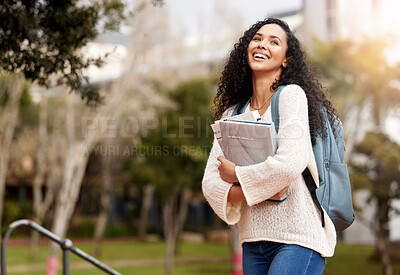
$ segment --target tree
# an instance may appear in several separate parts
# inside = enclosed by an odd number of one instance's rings
[[[20,105],[20,100],[23,93],[24,79],[17,75],[2,75],[0,81],[0,87],[2,103],[2,111],[0,119],[0,152],[1,150],[0,159],[0,232],[2,228],[4,198],[6,179],[6,174],[8,169],[10,149],[14,134],[14,131],[17,124]]]
[[[48,142],[47,115],[47,96],[45,93],[41,100],[39,106],[39,117],[38,136],[39,136],[37,149],[36,156],[36,172],[35,176],[33,180],[33,203],[35,215],[34,221],[39,224],[41,224],[45,214],[50,206],[53,200],[54,196],[49,200],[44,200],[42,193],[42,188],[44,180],[46,173],[46,166],[47,162],[46,155],[46,146]],[[38,254],[38,250],[39,232],[33,231],[31,239],[31,258],[35,259]]]
[[[85,69],[92,65],[99,67],[104,64],[104,57],[96,58],[85,57],[80,51],[87,43],[98,36],[99,32],[117,30],[122,20],[125,19],[123,2],[119,0],[106,0],[82,1],[66,0],[62,1],[40,0],[22,0],[18,1],[3,1],[0,5],[0,18],[7,19],[0,25],[0,73],[9,72],[22,74],[33,83],[43,87],[64,86],[77,93],[90,105],[101,103],[104,95],[100,96],[99,88],[89,85],[87,78],[84,74]],[[64,157],[63,177],[61,183],[61,193],[56,202],[56,213],[52,230],[61,237],[65,236],[69,220],[73,212],[87,160],[84,150],[93,146],[100,138],[102,134],[101,129],[81,140],[76,138],[73,107],[71,102],[68,106],[65,123],[66,147],[67,152]],[[114,92],[114,95],[107,95],[108,102],[99,108],[100,112],[94,119],[98,119],[105,115],[115,115],[117,119],[121,109],[117,108],[115,104],[119,105],[123,94]],[[38,191],[43,181],[44,155],[42,151],[37,157],[39,168],[35,182],[35,194],[41,196]],[[35,201],[36,208],[44,209],[47,203],[39,198]],[[44,145],[47,134],[44,127],[40,127],[43,140],[39,143]],[[12,91],[11,99],[19,95],[21,91]],[[8,157],[5,153],[1,163],[5,163]],[[6,171],[6,166],[1,165],[0,172]],[[45,120],[45,113],[42,114],[42,126]],[[53,248],[50,255],[54,255],[57,249]],[[163,1],[152,1],[154,5]],[[110,112],[113,107],[116,112]]]
[[[133,179],[136,184],[146,185],[150,183],[155,186],[156,191],[160,198],[163,212],[163,221],[164,237],[166,241],[166,274],[172,274],[173,257],[178,239],[186,218],[186,212],[192,189],[200,187],[205,165],[207,160],[213,135],[209,125],[213,122],[210,109],[215,79],[195,79],[182,84],[168,93],[169,97],[177,105],[172,109],[163,110],[159,113],[158,128],[148,135],[143,137],[141,143],[136,145],[136,153],[133,157],[129,166],[131,170]]]
[[[124,6],[120,0],[103,0],[95,1],[88,5],[71,0],[56,1],[46,0],[21,0],[17,1],[5,0],[0,5],[0,17],[2,21],[0,28],[0,73],[12,73],[22,75],[33,83],[49,88],[53,84],[67,86],[74,91],[79,92],[88,103],[99,103],[101,99],[97,90],[88,84],[87,78],[83,73],[85,69],[92,65],[101,66],[104,62],[103,58],[86,58],[78,51],[96,37],[100,30],[116,30],[124,16],[123,12]],[[15,102],[8,106],[15,108],[10,111],[12,119],[7,122],[8,126],[2,135],[4,139],[2,150],[4,154],[1,160],[0,178],[0,220],[2,216],[2,209],[5,184],[4,176],[8,165],[8,150],[12,138],[14,122],[18,116],[18,99],[22,92],[22,85],[16,84],[24,80],[14,79],[16,83],[8,90],[10,97],[10,103]],[[6,117],[4,112],[2,118]]]
[[[56,98],[51,98],[46,91],[42,91],[38,109],[38,118],[36,147],[32,150],[36,155],[36,161],[35,174],[33,178],[33,195],[34,221],[39,224],[42,224],[46,214],[54,203],[62,177],[63,157],[66,152],[62,149],[65,142],[65,137],[61,134],[63,122],[62,113],[63,108],[59,108],[59,103]],[[31,258],[36,260],[38,253],[38,249],[39,235],[37,231],[32,231],[31,238]],[[47,104],[50,98],[52,104]]]
[[[383,44],[376,46],[376,38],[365,38],[365,40],[358,42],[347,40],[341,40],[328,43],[317,41],[315,52],[312,56],[311,60],[318,70],[320,79],[334,97],[336,106],[339,110],[345,125],[346,148],[345,163],[351,158],[353,147],[363,136],[365,132],[360,131],[360,126],[366,112],[372,114],[371,118],[375,128],[383,128],[383,122],[387,116],[388,111],[399,105],[400,99],[399,88],[394,84],[396,79],[400,76],[399,69],[394,66],[390,66],[385,55],[385,49],[388,45]]]
[[[139,72],[138,68],[141,63],[139,62],[140,52],[145,53],[149,56],[151,48],[144,49],[134,44],[129,52],[131,56],[131,63],[127,62],[124,74],[117,80],[106,85],[100,90],[105,99],[103,104],[94,110],[83,106],[82,102],[78,102],[70,95],[66,97],[66,102],[64,112],[65,117],[63,125],[65,125],[64,137],[66,137],[63,173],[59,194],[56,201],[55,214],[52,230],[58,236],[65,237],[68,229],[69,221],[73,214],[85,171],[89,156],[95,145],[102,141],[108,134],[112,134],[111,139],[116,139],[121,129],[117,127],[125,114],[132,117],[137,118],[145,114],[154,112],[153,109],[159,102],[159,96],[154,92],[154,88],[148,82],[144,75]],[[48,270],[52,269],[48,274],[55,274],[56,270],[52,268],[54,262],[57,267],[57,258],[58,246],[53,245],[51,249],[48,261]],[[134,21],[134,28],[140,28],[139,22]],[[141,14],[144,7],[138,7],[137,10]],[[105,180],[107,180],[108,175],[105,175]],[[96,240],[101,240],[97,235]],[[109,122],[114,125],[108,125]]]
[[[54,1],[50,0],[4,0],[0,5],[0,17],[3,21],[0,27],[0,72],[22,73],[26,78],[44,87],[50,87],[54,84],[67,86],[78,93],[89,103],[99,103],[101,99],[97,90],[88,85],[88,79],[83,73],[89,66],[94,65],[99,67],[104,64],[104,58],[87,58],[80,51],[87,43],[96,38],[100,31],[117,31],[121,20],[125,19],[123,2],[119,0],[97,0],[88,2],[71,0]]]
[[[353,160],[351,164],[353,171],[351,175],[351,181],[354,188],[359,189],[361,188],[369,190],[369,201],[373,202],[376,206],[375,216],[370,225],[374,232],[377,238],[377,246],[383,266],[383,273],[389,275],[393,274],[388,248],[386,232],[390,215],[395,214],[400,214],[400,210],[393,207],[392,201],[396,199],[400,199],[400,145],[390,139],[387,135],[380,132],[369,132],[360,143],[355,146],[355,153],[360,157]]]
[[[146,236],[148,228],[148,224],[151,206],[153,199],[155,191],[155,187],[153,184],[149,183],[143,187],[143,191],[142,200],[140,211],[140,216],[138,226],[138,238],[141,242],[145,242],[146,240]]]
[[[101,245],[104,234],[107,226],[109,210],[110,210],[110,191],[112,187],[112,164],[115,160],[115,156],[107,155],[101,157],[101,167],[98,168],[101,169],[102,180],[101,178],[100,197],[100,208],[98,217],[96,223],[93,242],[93,253],[94,257],[99,257],[101,254]],[[116,146],[110,142],[109,138],[100,143],[104,146]]]
[[[319,70],[321,78],[330,91],[334,95],[343,116],[346,141],[346,147],[345,162],[349,163],[355,149],[364,154],[372,154],[372,152],[364,152],[360,145],[355,146],[359,141],[364,140],[359,144],[371,143],[374,139],[376,145],[380,144],[378,140],[385,142],[384,134],[385,130],[384,123],[390,110],[398,107],[400,103],[400,90],[396,82],[400,75],[399,65],[389,65],[385,53],[385,49],[388,45],[384,43],[377,44],[377,37],[365,39],[357,42],[348,40],[329,43],[318,42],[312,60]],[[385,253],[386,249],[386,242],[382,242],[381,226],[386,223],[387,212],[390,207],[390,199],[382,198],[377,188],[368,188],[371,198],[378,200],[376,207],[381,219],[378,224],[369,224],[378,242],[377,247],[381,257],[383,265],[390,271],[390,265],[386,259]],[[353,190],[365,189],[367,185],[360,185],[353,182],[353,173],[350,169]],[[382,186],[387,186],[393,183],[391,179],[380,178]],[[380,134],[375,136],[365,133],[372,129]],[[374,159],[375,163],[380,163],[383,159]],[[368,172],[365,177],[372,176]],[[368,130],[364,125],[370,125]],[[359,168],[357,174],[361,173]],[[371,199],[370,204],[375,200]]]
[[[79,193],[83,178],[85,174],[87,164],[90,153],[93,148],[102,138],[109,129],[106,124],[108,118],[112,118],[117,122],[123,110],[122,105],[125,98],[125,94],[119,85],[121,83],[117,83],[107,93],[106,100],[104,104],[96,109],[95,114],[89,106],[84,106],[82,102],[72,95],[65,94],[65,104],[63,108],[64,119],[63,123],[65,140],[64,147],[66,152],[63,156],[63,172],[59,192],[55,202],[55,213],[52,228],[52,232],[62,238],[65,237],[69,226],[69,222],[74,212],[76,203],[79,197]],[[48,261],[48,274],[56,274],[58,263],[58,255],[59,247],[54,242],[51,246],[50,255]]]

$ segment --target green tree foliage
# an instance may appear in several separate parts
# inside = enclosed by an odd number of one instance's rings
[[[19,121],[16,127],[14,135],[16,138],[25,127],[30,128],[37,127],[38,123],[38,106],[33,102],[31,90],[31,83],[28,81],[24,81],[22,93],[20,100],[19,113]],[[9,80],[10,74],[4,74],[0,76],[0,116],[4,115],[1,113],[8,102],[10,95],[13,91],[10,91],[7,86],[7,81],[11,81]]]
[[[400,75],[399,65],[396,67],[389,65],[385,54],[385,50],[388,45],[384,43],[377,43],[386,40],[373,38],[367,38],[361,42],[357,42],[349,40],[341,40],[328,43],[320,41],[316,42],[315,52],[311,59],[312,63],[318,68],[320,78],[324,84],[335,97],[335,100],[344,112],[355,104],[360,106],[369,101],[373,103],[373,117],[376,124],[380,124],[385,111],[400,103],[400,95],[398,86],[395,85],[395,81],[399,79]]]
[[[110,31],[117,30],[121,21],[124,17],[124,3],[120,0],[101,0],[87,1],[65,0],[5,0],[0,3],[0,72],[22,73],[26,79],[32,80],[45,87],[51,86],[53,80],[58,85],[64,84],[77,91],[89,102],[100,102],[100,97],[96,90],[89,86],[87,77],[83,76],[82,71],[92,65],[99,67],[104,64],[104,58],[88,58],[78,51],[96,37],[100,31]]]
[[[351,177],[351,181],[354,187],[358,189],[362,188],[370,190],[371,199],[373,198],[386,209],[383,214],[379,219],[387,223],[389,213],[391,206],[390,201],[400,197],[400,145],[393,141],[385,134],[377,132],[369,132],[362,141],[355,146],[355,153],[359,154],[364,157],[358,161],[354,160],[351,164],[353,171]]]
[[[145,185],[151,183],[155,185],[162,199],[167,199],[172,188],[180,189],[186,186],[199,187],[200,185],[213,137],[210,125],[212,122],[212,116],[210,108],[213,92],[215,85],[214,80],[210,79],[195,79],[181,85],[168,93],[169,98],[175,102],[176,106],[168,110],[163,110],[159,113],[157,129],[142,138],[142,143],[134,146],[136,153],[129,163],[129,169],[131,169],[134,182]]]
[[[376,208],[373,219],[371,221],[370,226],[375,235],[377,242],[376,244],[382,265],[383,274],[393,274],[392,267],[392,260],[389,252],[389,248],[387,237],[388,223],[391,217],[400,213],[400,209],[393,208],[392,200],[400,198],[400,145],[394,142],[385,134],[378,132],[369,132],[360,143],[355,146],[355,152],[359,154],[362,158],[355,158],[351,164],[353,171],[351,175],[351,180],[354,188],[370,190],[368,202],[374,204]]]
[[[9,74],[3,74],[5,75],[0,75],[0,112],[5,107],[8,101],[9,97],[9,96],[12,91],[9,90],[6,84],[10,76]],[[28,81],[24,81],[23,89],[20,101],[20,107],[26,107],[32,105],[32,98],[30,90],[30,84]]]
[[[375,203],[376,213],[369,225],[377,240],[377,247],[385,273],[390,275],[391,263],[388,253],[386,235],[390,213],[398,211],[392,208],[391,201],[395,198],[399,198],[399,178],[400,153],[399,145],[391,141],[387,135],[377,132],[372,132],[366,135],[361,143],[355,144],[360,136],[360,126],[364,124],[366,112],[370,113],[373,125],[375,131],[382,131],[388,111],[398,107],[400,103],[400,91],[398,83],[400,76],[400,64],[395,65],[387,63],[390,58],[386,51],[389,45],[385,42],[391,40],[387,38],[383,39],[373,37],[358,41],[345,40],[326,43],[318,41],[312,61],[320,73],[320,78],[324,84],[334,96],[337,108],[344,117],[345,126],[347,142],[345,158],[352,157],[351,170],[351,181],[353,189],[368,189],[370,197],[367,203]],[[363,161],[357,163],[358,158],[353,158],[353,153],[363,156]]]

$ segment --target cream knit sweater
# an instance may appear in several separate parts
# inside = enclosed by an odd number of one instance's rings
[[[206,167],[202,184],[203,194],[217,215],[229,225],[238,223],[241,243],[256,241],[271,241],[290,244],[295,244],[306,247],[318,252],[325,257],[329,257],[333,255],[336,242],[336,233],[333,223],[325,213],[325,228],[322,227],[320,214],[315,206],[301,174],[307,166],[318,183],[317,169],[310,139],[308,119],[308,109],[306,96],[302,88],[296,85],[288,85],[281,91],[279,103],[280,127],[277,138],[278,148],[275,156],[271,157],[261,163],[248,166],[236,167],[236,173],[246,198],[246,202],[238,203],[228,203],[227,199],[231,184],[222,180],[219,174],[218,167],[221,163],[216,158],[224,154],[215,139]],[[288,185],[287,199],[281,203],[265,201]],[[234,105],[225,111],[223,117],[230,117],[235,107]]]

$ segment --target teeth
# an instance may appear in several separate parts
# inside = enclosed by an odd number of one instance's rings
[[[257,53],[253,56],[256,58],[260,58],[265,59],[265,56],[261,54]]]

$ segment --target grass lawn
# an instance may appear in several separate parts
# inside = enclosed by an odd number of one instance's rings
[[[160,275],[164,274],[163,261],[165,245],[160,242],[143,244],[132,241],[126,241],[124,242],[106,242],[103,246],[103,252],[100,259],[123,274],[147,275],[148,274]],[[230,254],[228,245],[206,243],[200,244],[192,244],[184,243],[181,247],[181,252],[176,258],[176,263],[174,269],[174,274],[179,275],[194,275],[207,274],[211,275],[224,274],[230,274]],[[328,259],[325,275],[335,275],[382,274],[379,263],[371,261],[370,257],[375,249],[371,247],[340,244],[336,247],[335,257]],[[35,275],[44,274],[44,265],[48,251],[48,246],[41,246],[38,260],[33,262],[29,258],[29,246],[16,246],[8,245],[7,250],[7,275]],[[88,274],[95,275],[101,275],[105,273],[98,269],[89,265],[83,266],[76,266],[82,264],[82,260],[71,253],[71,275],[78,275]],[[76,242],[75,246],[90,254],[92,253],[92,249],[91,244]],[[394,274],[400,274],[400,263],[394,264]],[[24,271],[17,269],[25,267]]]
[[[163,263],[165,244],[160,242],[144,244],[132,241],[124,242],[108,242],[103,245],[102,255],[99,259],[122,274],[160,274],[164,274]],[[227,245],[206,243],[200,244],[194,244],[184,243],[181,247],[181,253],[175,258],[177,262],[174,268],[174,274],[185,274],[189,275],[200,274],[229,274],[230,269],[229,246]],[[38,260],[34,261],[30,260],[29,255],[30,251],[28,246],[17,246],[7,245],[7,274],[34,275],[44,274],[44,267],[48,251],[48,246],[40,246]],[[97,268],[93,267],[89,264],[84,268],[76,268],[75,265],[83,262],[81,258],[71,253],[70,257],[71,267],[71,274],[76,275],[90,274],[96,275],[107,274]],[[73,245],[90,254],[92,253],[92,245],[78,242]],[[21,272],[17,270],[23,267],[28,270]]]
[[[197,264],[195,265],[176,265],[174,268],[174,275],[197,275],[202,274],[213,275],[230,274],[230,264]],[[147,266],[145,267],[133,267],[117,268],[116,270],[122,274],[147,275],[164,275],[164,270],[162,266]],[[71,269],[70,275],[105,275],[106,273],[96,269],[85,269],[75,270]],[[7,272],[7,274],[20,275],[41,275],[45,274],[44,271],[36,271],[38,272],[15,273],[11,273]],[[63,273],[59,272],[60,275]]]
[[[379,263],[371,260],[371,256],[374,252],[374,247],[369,246],[347,245],[339,243],[336,248],[334,257],[328,259],[326,268],[324,274],[329,275],[337,275],[341,274],[345,275],[347,274],[352,275],[379,274],[383,274]],[[398,263],[393,264],[393,274],[400,274],[400,262],[396,262]]]

